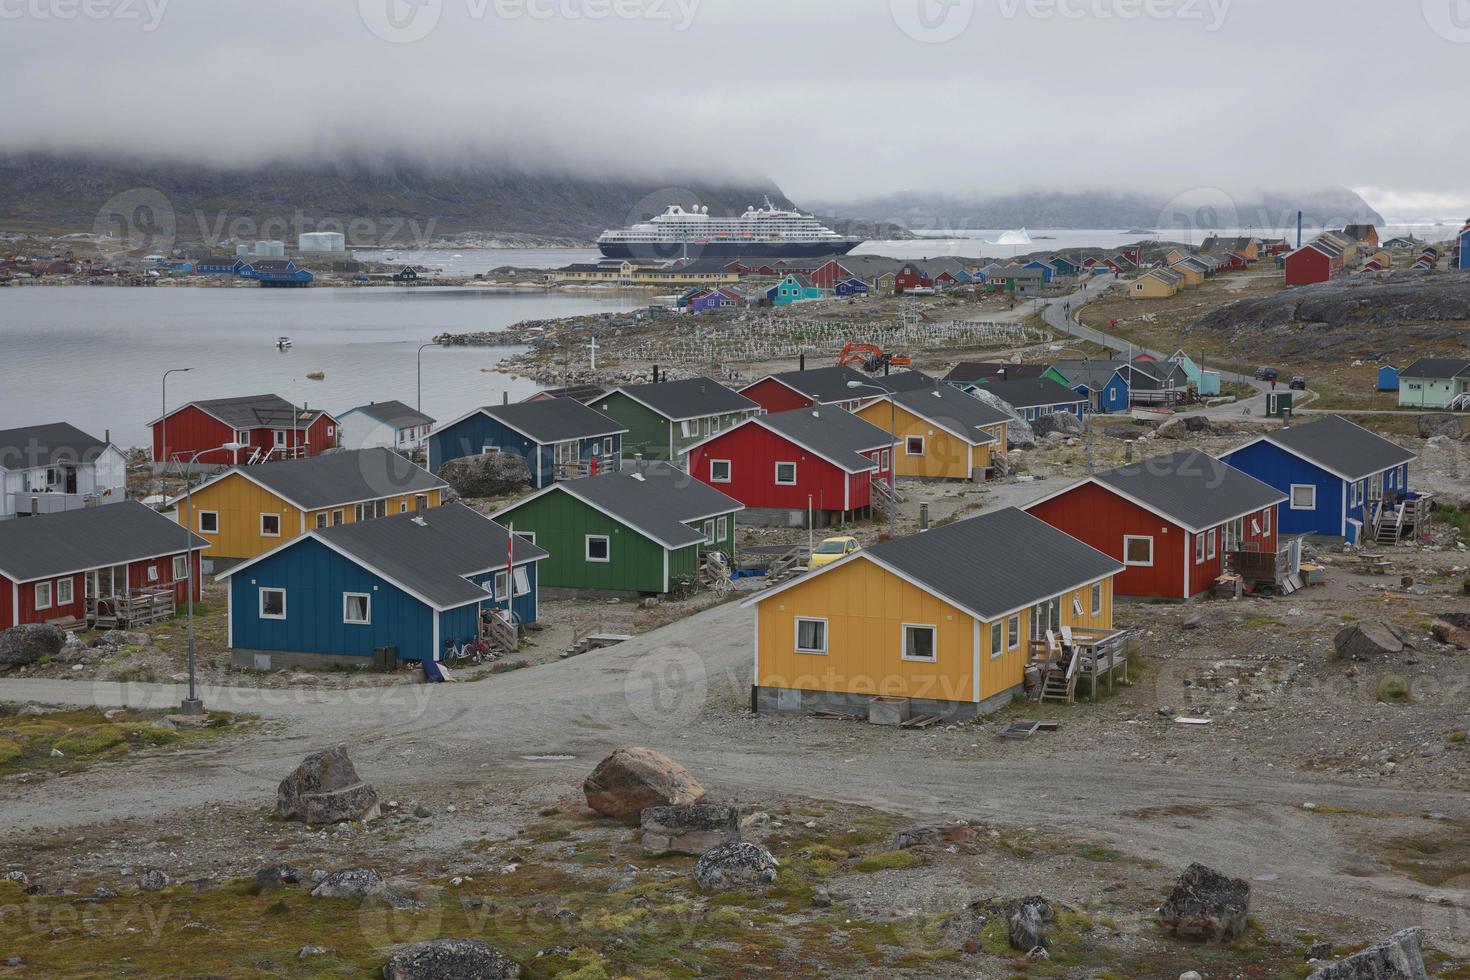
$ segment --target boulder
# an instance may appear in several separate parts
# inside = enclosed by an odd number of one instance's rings
[[[43,657],[53,657],[60,653],[66,639],[66,633],[57,626],[45,624],[24,624],[0,631],[0,670],[33,664]]]
[[[265,889],[298,885],[302,883],[302,877],[300,871],[293,866],[286,864],[281,864],[264,867],[255,872],[255,881],[260,888]]]
[[[694,804],[704,801],[705,790],[688,771],[668,757],[646,747],[619,748],[602,761],[584,781],[583,789],[589,808],[606,816],[621,817],[634,815],[649,807]]]
[[[140,878],[139,885],[141,890],[150,892],[159,891],[167,887],[171,883],[168,875],[159,869],[149,869],[144,871]]]
[[[343,899],[365,903],[372,901],[380,901],[396,908],[414,908],[420,905],[414,900],[401,896],[389,889],[386,882],[375,869],[363,867],[346,869],[325,875],[308,894],[315,898]]]
[[[507,980],[521,976],[521,969],[516,962],[485,942],[473,939],[435,939],[398,948],[390,956],[383,969],[384,980]]]
[[[775,880],[780,864],[766,847],[750,842],[735,842],[717,846],[700,857],[693,872],[696,882],[703,888],[720,890],[751,885],[766,885]]]
[[[901,830],[895,834],[892,843],[892,850],[902,850],[925,845],[930,846],[964,842],[971,838],[971,828],[965,823],[933,823],[916,825]]]
[[[648,855],[678,854],[701,855],[719,845],[741,840],[738,809],[728,804],[696,804],[648,807],[641,811],[642,847]]]
[[[521,491],[530,483],[531,475],[525,459],[514,453],[490,452],[482,455],[468,456],[448,461],[439,468],[438,473],[461,498],[483,498],[496,497]]]
[[[1461,622],[1451,621],[1444,617],[1434,619],[1431,625],[1431,634],[1440,642],[1451,645],[1462,650],[1470,649],[1470,630]]]
[[[1425,439],[1441,436],[1451,440],[1459,440],[1464,434],[1462,423],[1458,416],[1451,414],[1422,414],[1417,417],[1417,424],[1419,437]]]
[[[1334,646],[1339,659],[1363,660],[1376,659],[1402,652],[1405,648],[1403,641],[1389,626],[1379,622],[1363,621],[1343,628],[1334,636]]]
[[[1051,903],[1041,896],[1032,896],[1015,903],[1007,911],[1008,940],[1012,948],[1026,953],[1039,948],[1044,949],[1051,944],[1046,932],[1056,917]]]
[[[1074,414],[1066,412],[1056,412],[1041,416],[1031,424],[1034,436],[1040,439],[1054,433],[1065,435],[1083,434],[1084,428],[1082,421]]]
[[[314,824],[335,823],[351,820],[371,820],[379,815],[379,800],[375,790],[360,779],[343,744],[310,755],[278,786],[276,812],[281,819],[296,820]]]
[[[1006,413],[1010,417],[1006,430],[1008,446],[1025,448],[1035,446],[1037,437],[1031,425],[1023,420],[1018,412],[1010,405],[980,386],[970,393],[975,398],[985,404]]]
[[[1320,969],[1310,975],[1308,980],[1428,980],[1428,974],[1422,956],[1422,928],[1412,927],[1398,932],[1388,938],[1339,962]]]
[[[1160,424],[1156,431],[1156,435],[1161,438],[1174,439],[1183,439],[1189,431],[1183,417],[1175,416],[1167,419]]]
[[[1250,884],[1242,879],[1228,877],[1195,862],[1186,869],[1159,910],[1160,921],[1180,939],[1207,941],[1232,941],[1244,931],[1249,905]]]
[[[1216,429],[1207,416],[1197,415],[1183,416],[1183,423],[1187,431],[1191,433],[1214,433]]]

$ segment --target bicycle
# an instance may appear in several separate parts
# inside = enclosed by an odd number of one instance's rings
[[[488,663],[496,659],[496,656],[487,644],[478,640],[469,640],[457,644],[453,639],[445,641],[445,661],[456,664],[468,663],[477,665]]]

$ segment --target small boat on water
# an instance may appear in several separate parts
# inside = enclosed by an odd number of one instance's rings
[[[280,336],[276,343],[278,350],[284,351],[292,348],[293,344],[290,338],[285,336]]]

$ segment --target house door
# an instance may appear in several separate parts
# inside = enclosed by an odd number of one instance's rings
[[[1060,598],[1055,598],[1033,607],[1031,618],[1031,640],[1043,641],[1047,630],[1057,630],[1060,626]]]
[[[556,463],[560,466],[566,466],[579,462],[578,443],[574,441],[556,443],[554,449]]]
[[[78,491],[78,472],[76,467],[69,466],[64,469],[65,490],[63,491],[68,494],[76,494]]]

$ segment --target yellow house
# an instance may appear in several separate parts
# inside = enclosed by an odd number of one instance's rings
[[[308,530],[438,506],[447,483],[388,449],[376,448],[231,468],[194,489],[191,498],[174,498],[177,518],[211,543],[204,555],[212,559],[249,559],[275,548]]]
[[[1131,299],[1158,299],[1172,297],[1178,293],[1183,278],[1179,273],[1169,269],[1151,269],[1128,285],[1128,294]]]
[[[1047,635],[1068,628],[1077,650],[1120,651],[1122,635],[1112,629],[1113,581],[1123,564],[1016,508],[1007,508],[871,547],[744,601],[755,608],[755,702],[758,712],[809,712],[826,709],[865,713],[874,697],[906,698],[911,714],[934,714],[952,720],[969,719],[1005,706],[1023,686],[1028,662],[1057,667]]]
[[[1205,276],[1203,271],[1187,262],[1182,261],[1169,267],[1169,271],[1173,271],[1182,277],[1181,286],[1185,288],[1194,288],[1203,284]]]
[[[886,432],[892,430],[896,438],[894,472],[897,477],[937,479],[982,479],[992,464],[992,456],[1005,452],[1007,415],[950,385],[941,385],[896,393],[890,398],[874,399],[855,414]]]

